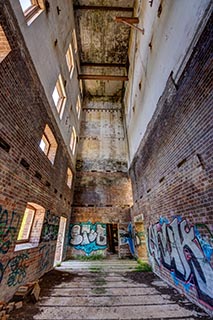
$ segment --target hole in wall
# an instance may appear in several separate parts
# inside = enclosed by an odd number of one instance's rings
[[[41,180],[42,179],[42,175],[37,171],[36,171],[34,176],[39,180]]]
[[[59,6],[56,7],[57,11],[58,16],[59,15],[61,11],[61,8],[60,10]]]
[[[10,146],[4,139],[0,137],[0,147],[8,153],[9,153],[10,147]]]
[[[186,163],[187,159],[185,157],[184,159],[180,161],[177,165],[178,169],[179,168]]]
[[[158,8],[157,16],[159,19],[162,12],[162,4],[160,4]]]
[[[58,190],[57,192],[57,189],[54,189],[54,193],[57,194]]]
[[[165,179],[165,177],[163,177],[159,179],[159,183],[162,183]]]
[[[46,181],[45,185],[48,187],[50,187],[52,185],[48,182],[50,181]]]
[[[29,170],[30,166],[28,162],[23,158],[22,158],[20,162],[21,165],[27,170]]]
[[[50,6],[49,1],[45,0],[44,4],[46,13],[49,13],[50,9]]]

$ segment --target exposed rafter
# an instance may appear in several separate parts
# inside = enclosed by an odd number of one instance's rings
[[[111,11],[116,11],[129,12],[133,12],[133,8],[127,7],[116,7],[110,6],[112,7],[106,6],[95,6],[79,5],[75,5],[73,6],[74,10],[94,10]]]
[[[134,25],[134,24],[138,24],[139,23],[139,19],[136,17],[115,17],[115,20],[116,22],[125,24],[135,29],[141,31],[144,35],[144,28],[142,29]]]
[[[128,76],[107,75],[103,75],[87,74],[80,74],[78,77],[78,79],[85,80],[104,80],[121,81],[126,81],[128,80]]]
[[[81,66],[84,67],[105,67],[120,68],[124,68],[128,67],[127,64],[117,63],[95,63],[85,62],[81,62]]]

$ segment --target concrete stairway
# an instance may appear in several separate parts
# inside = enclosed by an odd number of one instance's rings
[[[193,305],[186,300],[180,305],[172,296],[173,290],[151,273],[135,273],[134,271],[137,264],[134,260],[124,260],[112,259],[103,261],[83,262],[70,260],[62,263],[60,267],[44,276],[41,286],[42,288],[39,302],[35,305],[25,306],[27,308],[9,319],[18,320],[81,320],[85,319],[90,320],[111,320],[118,319],[122,320],[155,319],[155,320],[208,319],[205,315],[199,317]],[[131,280],[137,276],[141,277],[142,281],[137,281]]]
[[[61,266],[55,269],[60,270],[69,270],[74,272],[77,271],[77,272],[82,271],[92,271],[111,272],[120,273],[134,271],[137,266],[137,261],[128,259],[129,260],[121,260],[113,256],[108,259],[104,260],[90,261],[83,261],[72,260],[64,261],[61,265]]]

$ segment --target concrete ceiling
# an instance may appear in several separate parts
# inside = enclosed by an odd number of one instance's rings
[[[90,79],[83,79],[84,93],[90,96],[108,96],[116,98],[121,98],[124,85],[124,79],[127,75],[128,69],[128,50],[130,31],[130,27],[122,23],[118,23],[115,21],[115,17],[133,17],[133,10],[134,0],[74,0],[74,5],[77,40],[80,60],[80,68],[79,73],[85,77],[90,75]],[[95,75],[101,76],[101,79],[93,79]],[[116,79],[110,76],[120,76]]]

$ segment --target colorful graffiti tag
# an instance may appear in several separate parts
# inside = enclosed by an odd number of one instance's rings
[[[159,222],[149,227],[148,234],[148,249],[153,269],[155,269],[155,263],[161,269],[166,268],[170,273],[175,285],[182,284],[187,294],[191,289],[196,290],[199,301],[212,309],[213,307],[213,270],[211,261],[213,253],[212,238],[211,233],[209,239],[204,239],[200,234],[196,226],[192,226],[185,220],[179,216],[175,218],[170,222],[165,218],[160,218]]]
[[[53,214],[51,214],[50,210],[47,210],[45,214],[45,216],[42,230],[41,235],[41,242],[44,242],[53,240],[57,240],[57,238],[59,227],[59,221],[61,219],[57,216]]]
[[[39,262],[39,272],[41,272],[45,270],[49,267],[50,263],[50,246],[45,244],[43,245],[39,248],[40,259]]]
[[[26,276],[26,267],[27,269],[26,260],[30,259],[29,258],[29,256],[27,253],[23,253],[19,255],[18,255],[13,258],[9,260],[5,266],[0,262],[0,284],[2,280],[4,275],[5,270],[9,267],[11,271],[8,277],[7,284],[9,286],[15,286],[18,284],[22,283],[24,279]]]
[[[9,218],[8,210],[2,208],[2,206],[0,206],[0,253],[5,254],[7,253],[10,248],[11,244],[16,240],[15,237],[15,236],[17,232],[17,228],[19,225],[20,217],[21,216],[14,211],[13,210],[11,217]]]
[[[128,244],[130,251],[133,256],[135,255],[135,241],[133,229],[131,222],[130,222],[127,227],[127,230],[119,229],[120,246]]]
[[[8,266],[10,267],[11,271],[11,272],[9,275],[8,280],[7,282],[8,286],[15,286],[18,284],[22,283],[24,279],[26,276],[26,267],[27,269],[26,260],[30,258],[29,257],[27,253],[24,253],[20,255],[15,257],[9,261]]]
[[[103,250],[107,248],[106,229],[106,224],[98,223],[94,223],[93,225],[90,221],[86,223],[72,224],[70,225],[69,234],[69,244],[75,248],[77,250],[83,250],[88,256],[91,252],[99,250]]]

